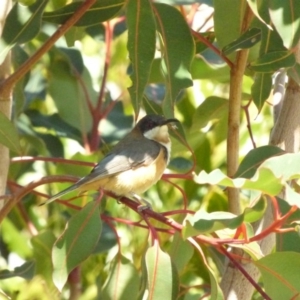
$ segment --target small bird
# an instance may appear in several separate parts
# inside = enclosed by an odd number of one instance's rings
[[[175,118],[167,119],[159,115],[145,115],[136,125],[129,134],[126,135],[93,169],[90,174],[82,178],[72,186],[52,196],[42,204],[47,204],[72,191],[77,190],[81,193],[91,190],[96,190],[103,189],[111,192],[117,196],[124,196],[133,199],[141,204],[146,202],[146,205],[139,205],[142,209],[151,207],[148,202],[138,195],[144,192],[157,182],[161,177],[168,164],[170,157],[171,143],[168,131],[168,124],[174,122],[180,122]]]

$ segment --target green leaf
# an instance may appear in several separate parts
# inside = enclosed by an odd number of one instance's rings
[[[110,19],[116,15],[122,8],[124,4],[125,0],[98,0],[91,8],[87,10],[83,17],[74,25],[77,26],[89,26],[101,23]],[[63,7],[57,10],[52,12],[48,12],[44,13],[43,17],[43,21],[45,21],[57,24],[62,24],[66,22],[82,4],[84,2],[80,1],[81,2],[74,2]]]
[[[8,117],[1,112],[0,113],[0,143],[16,153],[20,154],[21,152],[18,133],[15,127],[11,121],[7,118]]]
[[[299,41],[300,37],[300,11],[299,7],[300,3],[299,0],[282,1],[280,0],[269,0],[269,8],[270,16],[274,26],[278,32],[283,41],[284,46],[289,49],[294,48]]]
[[[234,41],[239,37],[241,32],[241,28],[244,16],[244,12],[247,5],[245,1],[235,0],[214,0],[214,10],[215,8],[214,17],[214,26],[216,37],[218,44],[221,49]]]
[[[248,207],[244,210],[243,214],[237,216],[231,213],[227,212],[216,212],[208,213],[205,211],[198,211],[195,215],[189,216],[185,219],[185,225],[183,232],[184,239],[185,238],[193,236],[200,234],[215,232],[215,231],[226,228],[235,229],[243,223],[244,221],[250,223],[254,222],[260,219],[263,215],[265,211],[266,207],[266,201],[262,198],[252,207]]]
[[[251,48],[253,46],[261,40],[261,30],[258,28],[250,28],[245,32],[237,39],[228,45],[223,48],[222,51],[224,55],[228,55],[233,52],[238,50]]]
[[[54,129],[58,137],[66,137],[79,141],[81,141],[81,134],[79,130],[70,125],[60,118],[58,114],[54,114],[49,116],[41,114],[39,111],[35,110],[29,110],[25,111],[25,113],[29,118],[32,123],[33,126],[38,127],[43,127],[50,130]]]
[[[248,1],[249,5],[252,6],[253,11],[260,21],[254,20],[255,26],[261,29],[261,41],[260,52],[259,50],[260,55],[271,52],[275,51],[286,50],[283,44],[283,42],[277,31],[272,27],[272,22],[270,18],[269,9],[269,1],[263,1],[259,0],[254,4],[249,4],[254,1],[250,0],[252,1]]]
[[[254,82],[251,88],[251,94],[253,98],[253,100],[256,106],[259,111],[261,110],[265,102],[268,98],[270,95],[272,87],[272,75],[268,73],[256,73],[254,78]]]
[[[136,269],[132,263],[131,263],[124,257],[119,254],[117,254],[113,262],[113,265],[109,272],[109,277],[104,285],[103,290],[101,294],[101,298],[106,299],[126,300],[129,299],[137,299],[139,291],[140,282],[138,273]]]
[[[35,262],[33,261],[30,261],[26,262],[22,265],[18,267],[16,267],[13,271],[7,270],[1,270],[0,273],[0,280],[6,279],[14,277],[21,277],[28,280],[32,279],[35,274]]]
[[[234,177],[236,178],[241,177],[246,178],[250,178],[254,176],[256,171],[261,164],[266,160],[269,158],[280,155],[285,153],[281,148],[274,146],[267,145],[265,146],[259,147],[252,150],[247,154],[240,164],[238,169]]]
[[[55,242],[55,236],[51,230],[46,230],[33,237],[31,241],[32,246],[36,263],[36,274],[42,275],[47,282],[48,287],[53,293],[57,291],[54,285],[52,280],[52,276],[53,268],[51,258],[51,253],[53,245]]]
[[[286,153],[286,154],[273,157],[270,158],[265,161],[260,167],[261,168],[267,168],[271,170],[277,178],[281,178],[284,181],[288,181],[295,178],[299,178],[300,176],[299,166],[300,164],[300,153]]]
[[[127,4],[126,16],[128,31],[128,44],[127,44],[130,60],[132,64],[132,69],[133,71],[131,75],[132,85],[129,89],[131,99],[136,115],[138,114],[144,92],[145,87],[148,82],[150,72],[153,59],[154,59],[156,36],[155,21],[152,9],[152,3],[148,0],[129,0]]]
[[[201,171],[199,175],[194,178],[195,182],[201,184],[209,184],[214,185],[216,184],[227,187],[241,188],[245,189],[256,190],[272,195],[277,195],[281,190],[283,186],[279,177],[275,176],[273,172],[268,168],[260,167],[254,176],[250,179],[238,178],[234,179],[230,178],[224,174],[218,169],[215,170],[208,174],[204,171]]]
[[[73,269],[87,258],[91,254],[99,239],[101,232],[101,222],[99,212],[99,204],[96,202],[90,202],[78,213],[72,217],[66,226],[65,230],[55,243],[52,252],[52,258],[54,271],[53,274],[53,280],[56,287],[61,291],[67,280],[69,274]]]
[[[193,57],[194,57],[194,41],[189,28],[185,20],[182,15],[178,10],[171,6],[163,4],[155,3],[154,6],[157,26],[161,37],[162,49],[162,58],[163,58],[161,66],[163,75],[166,83],[166,95],[163,104],[163,112],[166,117],[173,117],[173,112],[174,104],[179,92],[183,89],[193,85],[190,69]]]
[[[6,56],[9,50],[16,44],[20,44],[28,42],[32,39],[39,33],[41,24],[41,19],[43,12],[48,0],[37,0],[33,5],[29,6],[23,6],[17,2],[13,7],[7,16],[3,30],[2,38],[0,40],[0,64],[2,63]]]
[[[92,124],[92,118],[87,103],[86,95],[83,90],[78,77],[74,71],[74,67],[66,56],[55,50],[54,53],[49,70],[49,91],[57,107],[59,115],[65,122],[76,128],[82,133],[86,133],[90,131]],[[93,92],[89,90],[89,96],[92,103],[95,97]]]
[[[256,265],[259,269],[262,275],[262,279],[266,293],[269,295],[272,300],[293,299],[298,299],[300,292],[300,273],[296,271],[300,269],[300,254],[292,252],[276,252],[278,253],[273,253],[257,261]]]
[[[264,54],[259,58],[253,62],[249,66],[253,71],[265,73],[272,72],[274,72],[281,68],[287,68],[292,67],[294,66],[296,62],[294,53],[290,51],[273,51],[275,52],[271,52]]]
[[[211,289],[210,300],[223,300],[225,299],[221,288],[219,285],[219,281],[216,276],[215,273],[212,268],[208,265],[206,265],[207,270],[209,274],[210,280]]]
[[[198,106],[198,107],[193,117],[193,121],[192,125],[191,132],[196,131],[206,126],[210,122],[218,121],[220,118],[227,114],[228,110],[228,100],[224,98],[213,96],[209,96],[211,97],[206,98],[204,102]]]
[[[214,82],[229,82],[229,76],[230,72],[229,68],[227,64],[219,65],[214,66],[207,63],[203,58],[195,57],[192,63],[191,70],[192,75],[193,79],[200,79],[211,80]]]
[[[161,250],[157,243],[148,249],[145,258],[148,277],[148,299],[158,300],[163,299],[177,299],[179,291],[179,283],[178,274],[176,269],[172,263],[170,256]]]
[[[186,241],[184,241],[179,233],[175,233],[169,252],[171,259],[174,263],[179,273],[181,273],[187,265],[187,264],[192,257],[194,252],[194,248],[191,245],[191,244]]]

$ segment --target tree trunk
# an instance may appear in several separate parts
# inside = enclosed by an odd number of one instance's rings
[[[5,194],[6,188],[7,177],[9,165],[9,149],[1,144],[0,145],[0,170],[1,168],[0,177],[0,195]],[[12,91],[8,91],[10,93],[0,94],[0,112],[7,116],[9,118],[11,117],[12,97]],[[3,26],[4,28],[5,19],[12,6],[12,0],[0,0],[0,36],[2,36]],[[11,63],[10,52],[0,66],[0,81],[2,81],[8,77],[10,73]],[[0,201],[0,210],[3,206],[3,201]]]
[[[282,90],[282,82],[278,83],[279,92],[282,96],[282,103],[276,105],[276,109],[281,108],[275,121],[275,124],[270,137],[270,144],[277,146],[288,152],[298,152],[300,148],[300,120],[299,116],[300,108],[300,87],[295,81],[289,78],[285,93]],[[225,298],[229,300],[250,300],[254,291],[254,287],[247,280],[235,267],[228,263],[225,269],[222,280],[221,285]],[[253,225],[256,235],[266,228],[274,221],[274,217],[272,208],[272,204],[268,200],[268,206],[263,219]],[[268,255],[275,246],[275,234],[271,234],[259,242],[263,255]],[[243,260],[239,261],[248,274],[257,282],[260,276],[260,272],[252,262],[243,264]],[[298,48],[296,54],[297,61],[300,62],[300,43],[298,43]],[[250,259],[248,255],[239,250],[239,255]],[[284,198],[284,194],[280,196]]]

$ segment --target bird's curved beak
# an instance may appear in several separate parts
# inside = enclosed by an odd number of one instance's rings
[[[165,125],[169,123],[175,122],[179,122],[180,121],[174,118],[169,118],[171,119],[166,119],[163,123],[162,125]]]

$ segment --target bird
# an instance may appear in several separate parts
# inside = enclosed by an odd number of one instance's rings
[[[92,170],[88,175],[82,178],[74,184],[62,191],[52,196],[42,204],[48,204],[73,191],[77,190],[81,194],[87,191],[103,189],[111,192],[118,197],[127,197],[134,200],[140,204],[138,208],[141,210],[151,207],[150,203],[139,196],[146,191],[160,179],[168,164],[170,159],[171,145],[168,129],[169,123],[180,122],[174,118],[168,119],[161,115],[149,114],[139,120],[130,133],[118,142],[115,146]]]

